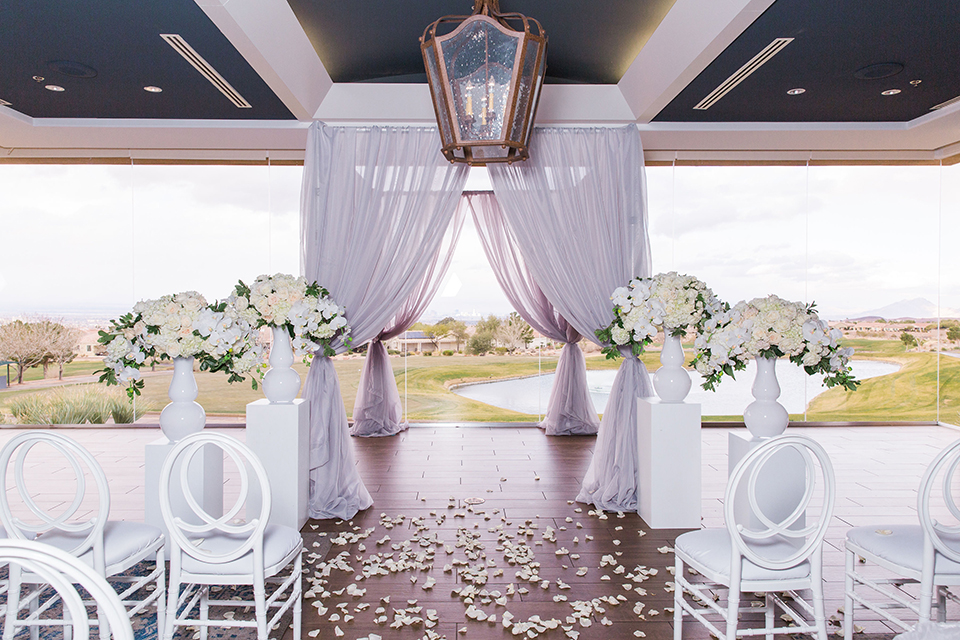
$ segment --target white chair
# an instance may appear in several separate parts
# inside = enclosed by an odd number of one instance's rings
[[[129,617],[139,614],[152,604],[156,606],[159,629],[163,626],[165,601],[164,560],[164,536],[159,528],[142,523],[109,520],[110,494],[107,479],[99,463],[86,449],[72,439],[51,431],[35,431],[14,436],[0,451],[0,519],[10,539],[27,540],[35,539],[73,555],[89,566],[100,576],[123,585],[118,596],[125,606]],[[30,482],[35,475],[25,473],[32,465],[28,457],[32,449],[41,444],[46,445],[62,456],[68,468],[72,470],[74,483],[60,488],[65,493],[74,492],[72,501],[47,510],[30,493]],[[17,618],[24,608],[30,610],[27,620],[34,619],[55,603],[56,598],[48,599],[40,609],[40,600],[45,582],[42,577],[12,566],[9,575],[8,605],[5,612],[3,640],[12,640],[15,626],[24,624]],[[87,495],[87,475],[93,477],[96,487],[95,505],[89,504],[94,497]],[[12,460],[15,493],[9,485],[9,467]],[[27,596],[20,597],[23,584],[34,586]],[[15,514],[11,498],[17,494],[20,500]],[[101,626],[101,637],[107,637],[109,628]],[[36,472],[46,474],[51,467],[45,465]],[[148,563],[142,571],[135,570],[143,561]]]
[[[929,622],[933,607],[937,610],[938,623],[946,621],[946,601],[948,597],[956,601],[956,596],[948,591],[949,587],[960,585],[960,510],[954,497],[952,484],[960,466],[960,439],[942,450],[928,467],[920,483],[917,507],[920,525],[881,525],[857,527],[848,531],[845,541],[846,555],[844,623],[845,640],[851,640],[856,608],[869,609],[907,631],[914,629],[911,624],[894,614],[891,610],[907,610],[921,622]],[[891,572],[896,577],[872,578],[859,572],[858,556]],[[854,589],[860,584],[883,596],[883,601],[870,602]],[[904,584],[919,584],[919,597],[915,598],[899,587]],[[937,513],[930,512],[937,484],[942,502]],[[947,527],[935,518],[951,518],[956,524]]]
[[[692,616],[721,640],[733,640],[738,637],[764,635],[770,640],[774,634],[817,633],[821,640],[827,640],[822,581],[822,543],[833,509],[835,490],[834,473],[828,456],[819,444],[803,435],[785,435],[769,439],[743,457],[729,478],[724,501],[725,528],[700,530],[678,535],[675,544],[675,586],[674,639],[681,640],[684,615]],[[799,456],[805,468],[805,492],[786,517],[772,517],[758,504],[757,489],[762,482],[763,470],[778,467],[784,455]],[[738,613],[764,612],[764,627],[756,629],[738,629]],[[740,607],[740,593],[766,593],[763,608]],[[736,503],[743,498],[748,501],[752,516],[748,524],[736,523]],[[776,608],[789,615],[798,626],[775,627]],[[713,600],[712,590],[727,589],[727,602],[725,608]],[[796,591],[808,588],[812,593],[812,604],[801,597]],[[693,569],[704,579],[695,581],[684,573],[687,567]],[[791,593],[792,603],[781,596],[782,591]],[[723,625],[722,631],[707,615]],[[804,621],[812,616],[812,624]]]
[[[57,619],[43,619],[29,622],[33,626],[60,626],[71,631],[73,640],[88,640],[90,623],[85,604],[74,586],[79,585],[89,594],[98,610],[98,618],[106,620],[115,640],[134,640],[133,632],[125,607],[111,586],[89,566],[77,558],[57,548],[34,541],[6,539],[0,541],[0,565],[16,566],[19,571],[40,577],[57,592],[62,603],[64,615]]]
[[[171,640],[176,626],[199,626],[201,640],[206,640],[208,627],[256,627],[258,640],[267,640],[269,629],[292,607],[293,613],[294,640],[300,640],[301,622],[301,574],[303,543],[299,532],[290,527],[268,523],[271,509],[271,494],[265,469],[253,452],[235,439],[214,432],[199,432],[181,440],[167,456],[160,474],[160,509],[169,534],[168,546],[170,557],[169,597],[164,640]],[[191,461],[207,445],[221,448],[238,470],[241,483],[238,500],[222,517],[207,513],[192,494],[188,478]],[[211,597],[211,585],[252,585],[255,600],[218,600]],[[256,620],[229,619],[226,615],[213,619],[209,616],[209,607],[226,608],[246,607],[253,605]],[[251,472],[259,488],[260,506],[255,513],[246,512],[246,522],[240,518],[251,488]],[[171,496],[181,494],[192,513],[174,513]],[[279,585],[267,596],[266,585],[268,580]],[[279,609],[268,620],[268,612],[272,607]]]

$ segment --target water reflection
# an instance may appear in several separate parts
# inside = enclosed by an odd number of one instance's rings
[[[542,415],[546,408],[555,375],[551,373],[538,377],[467,385],[454,390],[458,395],[502,408],[532,415]],[[700,386],[703,378],[691,371],[693,386],[686,402],[702,404],[702,415],[739,415],[753,399],[750,391],[757,366],[751,361],[745,370],[737,373],[736,379],[725,378],[715,392],[704,391]],[[782,359],[777,362],[777,375],[781,390],[780,402],[792,414],[803,413],[805,406],[816,396],[827,389],[821,385],[822,376],[807,376],[800,367]],[[609,397],[616,370],[587,371],[588,386],[597,412],[602,413]],[[855,360],[851,363],[855,377],[861,380],[894,373],[901,367],[892,363],[869,360]]]

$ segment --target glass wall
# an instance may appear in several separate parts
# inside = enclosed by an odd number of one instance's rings
[[[730,304],[773,293],[787,299],[816,303],[819,314],[844,332],[845,343],[856,348],[855,369],[864,382],[856,393],[824,389],[819,381],[799,374],[795,385],[785,362],[777,366],[793,418],[821,421],[960,421],[960,321],[950,341],[948,330],[960,316],[960,258],[949,243],[960,231],[960,168],[953,166],[734,166],[728,167],[660,166],[648,168],[651,240],[654,272],[675,270],[699,276]],[[743,383],[723,382],[717,395]]]

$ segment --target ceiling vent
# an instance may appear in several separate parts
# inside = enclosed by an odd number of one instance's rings
[[[163,39],[221,92],[238,108],[251,108],[252,106],[201,56],[178,34],[159,34]]]
[[[939,110],[960,102],[960,95],[951,99],[934,106],[929,109],[931,110]]]
[[[697,110],[707,110],[763,65],[795,39],[791,38],[777,38],[768,45],[697,104],[693,108]]]
[[[9,102],[2,99],[0,99],[0,106],[4,106],[8,107],[13,105]]]

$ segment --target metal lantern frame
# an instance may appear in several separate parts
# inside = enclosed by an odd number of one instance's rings
[[[442,153],[449,161],[480,165],[497,162],[511,163],[529,158],[529,141],[535,118],[545,71],[547,37],[538,21],[518,13],[499,13],[499,0],[475,0],[474,14],[467,16],[445,16],[428,25],[420,39],[431,95],[435,109],[442,142]],[[457,58],[467,46],[452,51],[444,49],[444,45],[451,47],[456,38],[467,28],[478,21],[485,22],[511,38],[517,39],[517,51],[514,57],[503,117],[501,135],[497,138],[465,139],[458,116],[457,105],[461,97],[448,73],[446,59]],[[532,85],[526,94],[519,91],[522,74],[531,54],[530,44],[535,44],[533,66]],[[461,24],[443,35],[437,35],[438,30],[455,23]],[[517,114],[522,112],[522,120],[517,121]],[[489,68],[489,56],[483,66]]]

